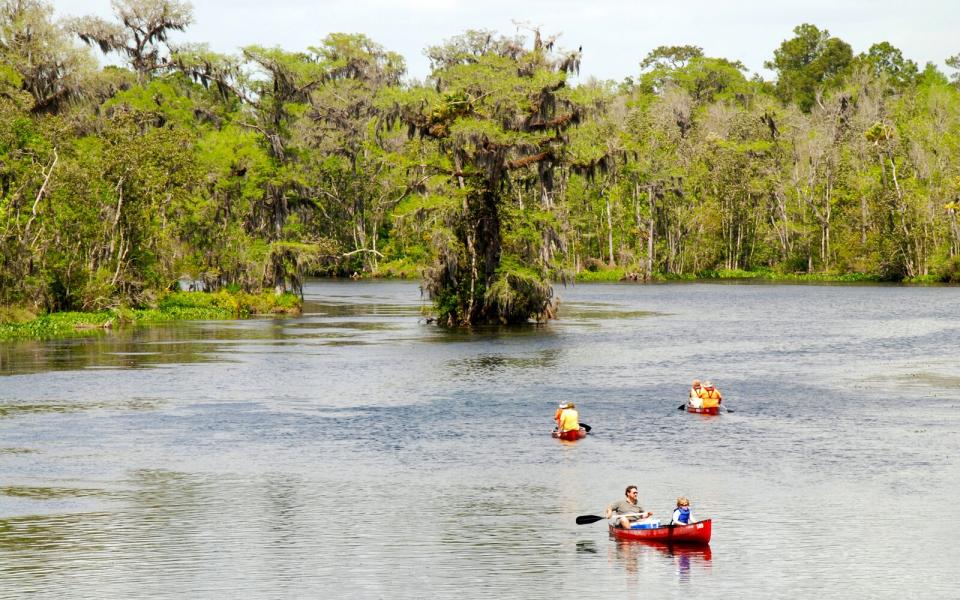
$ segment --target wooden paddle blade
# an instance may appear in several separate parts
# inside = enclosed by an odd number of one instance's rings
[[[602,516],[592,515],[582,515],[576,517],[576,524],[588,524],[603,520],[606,518]]]

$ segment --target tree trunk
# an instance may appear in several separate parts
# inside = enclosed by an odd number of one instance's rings
[[[607,222],[608,244],[608,263],[610,267],[615,266],[613,243],[612,209],[610,199],[609,201],[609,196],[605,196]]]
[[[647,248],[647,279],[651,279],[653,271],[654,257],[655,220],[653,191],[652,187],[648,187],[648,196],[649,218]]]

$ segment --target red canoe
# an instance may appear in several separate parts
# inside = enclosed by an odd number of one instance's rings
[[[552,437],[562,439],[562,440],[573,441],[587,437],[587,430],[581,427],[579,430],[570,430],[562,432],[554,431],[552,433]]]
[[[613,526],[609,526],[610,533],[619,539],[644,541],[671,544],[709,544],[712,528],[711,519],[702,521],[687,525],[665,526],[648,529],[625,529]]]
[[[719,414],[720,408],[719,406],[711,407],[695,407],[687,403],[686,408],[687,412],[701,414],[711,415],[715,415]]]

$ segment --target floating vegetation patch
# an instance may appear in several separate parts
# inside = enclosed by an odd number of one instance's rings
[[[9,455],[26,454],[33,454],[38,452],[32,449],[27,448],[7,447],[6,448],[0,447],[0,455],[9,454]]]
[[[25,414],[54,413],[66,413],[79,411],[87,409],[94,408],[94,406],[87,404],[15,404],[13,405],[0,405],[0,418]]]
[[[912,373],[897,377],[897,380],[906,383],[915,384],[938,388],[949,389],[955,389],[960,388],[960,376],[943,375],[932,373],[921,372],[919,373]]]
[[[11,497],[26,498],[38,500],[58,500],[76,498],[103,497],[111,494],[103,490],[95,489],[52,487],[10,486],[0,487],[0,494]]]
[[[18,318],[0,316],[0,340],[48,339],[96,335],[101,335],[114,328],[132,324],[192,320],[220,320],[236,318],[245,318],[256,315],[300,315],[301,305],[299,297],[292,294],[276,295],[270,292],[260,294],[234,293],[223,290],[215,293],[197,292],[172,292],[161,297],[156,306],[134,309],[122,307],[96,312],[61,312],[46,314],[30,320],[23,321]]]

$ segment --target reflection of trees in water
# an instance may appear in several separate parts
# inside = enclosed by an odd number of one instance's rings
[[[108,332],[98,332],[96,336],[58,340],[24,341],[0,344],[0,375],[7,375],[79,369],[94,367],[107,368],[147,368],[160,365],[208,362],[224,362],[221,354],[227,342],[283,339],[290,337],[283,331],[283,321],[271,321],[266,324],[247,321],[225,322],[186,322],[140,326]]]

